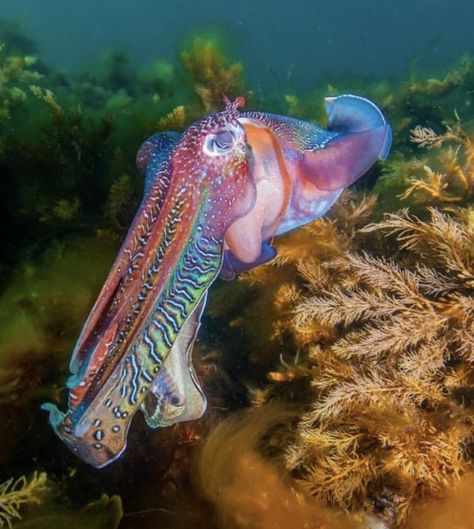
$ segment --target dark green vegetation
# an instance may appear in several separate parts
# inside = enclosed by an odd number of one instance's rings
[[[125,507],[120,527],[244,528],[305,527],[337,527],[360,523],[357,512],[374,513],[390,525],[424,526],[422,520],[404,522],[413,506],[435,494],[441,494],[470,470],[472,455],[474,291],[474,211],[474,140],[470,132],[474,109],[474,68],[470,57],[463,57],[449,71],[422,73],[416,63],[405,81],[336,78],[306,94],[295,94],[289,85],[279,93],[259,93],[245,79],[243,65],[230,59],[220,38],[203,34],[188,42],[173,65],[159,60],[137,71],[122,51],[107,52],[96,64],[75,72],[61,72],[42,62],[34,43],[13,24],[0,24],[0,236],[0,398],[2,479],[46,471],[50,480],[13,483],[0,491],[0,526],[23,516],[17,527],[116,527]],[[152,433],[137,419],[125,458],[103,471],[95,471],[80,462],[55,437],[39,407],[44,400],[64,401],[70,351],[137,207],[143,189],[133,158],[142,140],[158,130],[180,130],[203,113],[222,108],[222,96],[245,95],[248,107],[322,121],[324,95],[357,92],[378,102],[393,125],[396,140],[389,160],[371,171],[328,220],[319,221],[282,241],[277,266],[266,266],[231,284],[215,284],[196,358],[211,406],[202,420]],[[405,217],[390,217],[378,232],[361,227],[405,206],[427,224]],[[384,236],[383,229],[412,235],[410,254],[397,242]],[[420,321],[426,323],[425,334],[412,342],[401,340],[419,330]],[[350,522],[341,516],[341,507],[355,514]],[[350,389],[367,398],[350,401]],[[251,407],[253,415],[238,415],[237,410]],[[277,399],[281,406],[260,409]],[[445,211],[428,213],[428,205]],[[339,267],[338,278],[327,272]],[[423,239],[432,240],[428,248],[422,247]]]

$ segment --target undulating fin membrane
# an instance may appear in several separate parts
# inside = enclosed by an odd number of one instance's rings
[[[367,99],[353,95],[343,95],[336,97],[326,97],[326,109],[329,120],[327,130],[337,135],[321,148],[310,151],[304,151],[303,156],[297,163],[303,176],[321,190],[334,191],[346,187],[354,182],[370,168],[377,159],[385,159],[390,149],[392,140],[392,132],[383,115],[377,106]]]

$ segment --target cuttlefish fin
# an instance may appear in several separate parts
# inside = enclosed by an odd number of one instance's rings
[[[202,417],[208,404],[195,372],[192,359],[193,346],[200,326],[200,321],[206,303],[207,293],[202,296],[199,304],[183,325],[172,348],[141,407],[149,427],[156,428],[169,426],[178,422],[193,420]]]
[[[295,163],[302,177],[313,183],[318,189],[326,191],[337,191],[353,183],[369,169],[377,159],[385,159],[390,149],[392,140],[392,133],[391,128],[386,122],[383,115],[376,105],[364,98],[352,95],[342,95],[342,96],[326,98],[326,110],[329,118],[328,131],[331,135],[327,141],[308,149],[303,149],[301,158],[296,159]]]
[[[139,251],[135,234],[140,220],[141,208],[140,206],[133,221],[127,237],[124,241],[101,292],[84,325],[81,333],[76,343],[70,362],[70,371],[72,375],[69,379],[67,385],[70,389],[75,387],[82,381],[84,373],[95,359],[99,360],[107,351],[107,343],[114,340],[117,327],[109,324],[115,313],[113,306],[119,307],[115,302],[116,294],[124,285],[129,264],[124,256],[133,255]],[[138,152],[136,160],[138,169],[145,178],[143,203],[147,198],[147,194],[153,184],[161,193],[161,203],[165,200],[170,181],[165,178],[166,173],[165,169],[171,152],[179,140],[180,134],[176,132],[162,132],[154,135],[144,142]],[[105,328],[107,335],[100,347],[96,349],[97,337],[102,336]]]
[[[270,244],[269,241],[263,241],[260,254],[256,260],[250,263],[243,262],[236,258],[230,250],[225,250],[224,255],[223,262],[219,277],[224,280],[228,281],[234,279],[236,275],[247,271],[255,267],[272,261],[277,255],[277,249]]]

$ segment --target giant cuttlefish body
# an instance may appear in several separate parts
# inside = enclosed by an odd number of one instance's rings
[[[272,259],[277,252],[269,243],[269,239],[311,221],[325,213],[337,199],[343,189],[364,174],[378,159],[387,157],[391,142],[391,130],[379,109],[366,99],[351,94],[325,99],[329,125],[325,130],[314,124],[283,116],[257,112],[238,112],[243,100],[227,101],[226,109],[195,122],[182,134],[167,132],[154,135],[142,145],[137,156],[138,169],[145,174],[145,190],[143,200],[107,279],[77,341],[70,364],[69,409],[64,414],[51,403],[42,406],[50,412],[50,421],[58,436],[84,461],[100,469],[116,459],[125,451],[129,424],[140,407],[149,425],[154,428],[198,418],[205,412],[206,400],[194,372],[191,355],[208,289],[218,275],[230,279],[237,273]]]

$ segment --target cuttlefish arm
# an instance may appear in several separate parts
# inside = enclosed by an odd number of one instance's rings
[[[154,428],[169,426],[178,422],[194,420],[202,416],[206,409],[207,401],[194,369],[192,359],[193,346],[200,326],[201,317],[205,307],[207,295],[203,294],[199,304],[183,325],[172,348],[141,407],[149,427]]]
[[[324,129],[314,124],[285,116],[256,112],[241,113],[239,120],[247,133],[247,140],[253,151],[255,168],[254,172],[257,189],[257,199],[254,208],[230,227],[225,236],[226,250],[221,276],[225,279],[232,278],[235,273],[247,270],[271,259],[277,252],[268,242],[271,237],[284,233],[324,215],[340,195],[344,188],[356,181],[378,160],[386,157],[390,149],[392,135],[391,130],[378,107],[368,100],[354,95],[344,95],[325,99],[328,118],[328,127]]]
[[[43,405],[50,413],[50,422],[60,438],[87,463],[99,468],[115,460],[125,450],[128,430],[134,414],[142,407],[153,426],[201,415],[206,405],[191,369],[186,370],[182,356],[189,367],[191,349],[198,328],[207,290],[217,276],[221,267],[224,235],[229,225],[250,210],[255,201],[255,187],[249,164],[249,153],[244,130],[237,120],[237,102],[228,104],[225,111],[208,116],[191,125],[181,137],[158,135],[145,142],[138,156],[138,166],[146,175],[146,188],[143,201],[106,282],[77,342],[72,361],[68,411],[62,414],[53,404]],[[188,401],[181,403],[180,395]]]
[[[136,159],[137,167],[144,177],[144,196],[125,239],[99,295],[84,325],[73,351],[69,367],[72,375],[68,382],[68,387],[73,388],[79,385],[93,360],[100,361],[100,350],[94,347],[102,330],[112,318],[115,310],[119,305],[128,284],[136,279],[137,261],[141,256],[145,247],[149,246],[151,239],[151,227],[158,217],[166,199],[170,184],[170,173],[168,169],[169,158],[180,137],[175,131],[156,134],[145,141],[139,149]],[[107,330],[111,338],[116,334],[113,326]],[[101,342],[107,344],[106,339]]]

